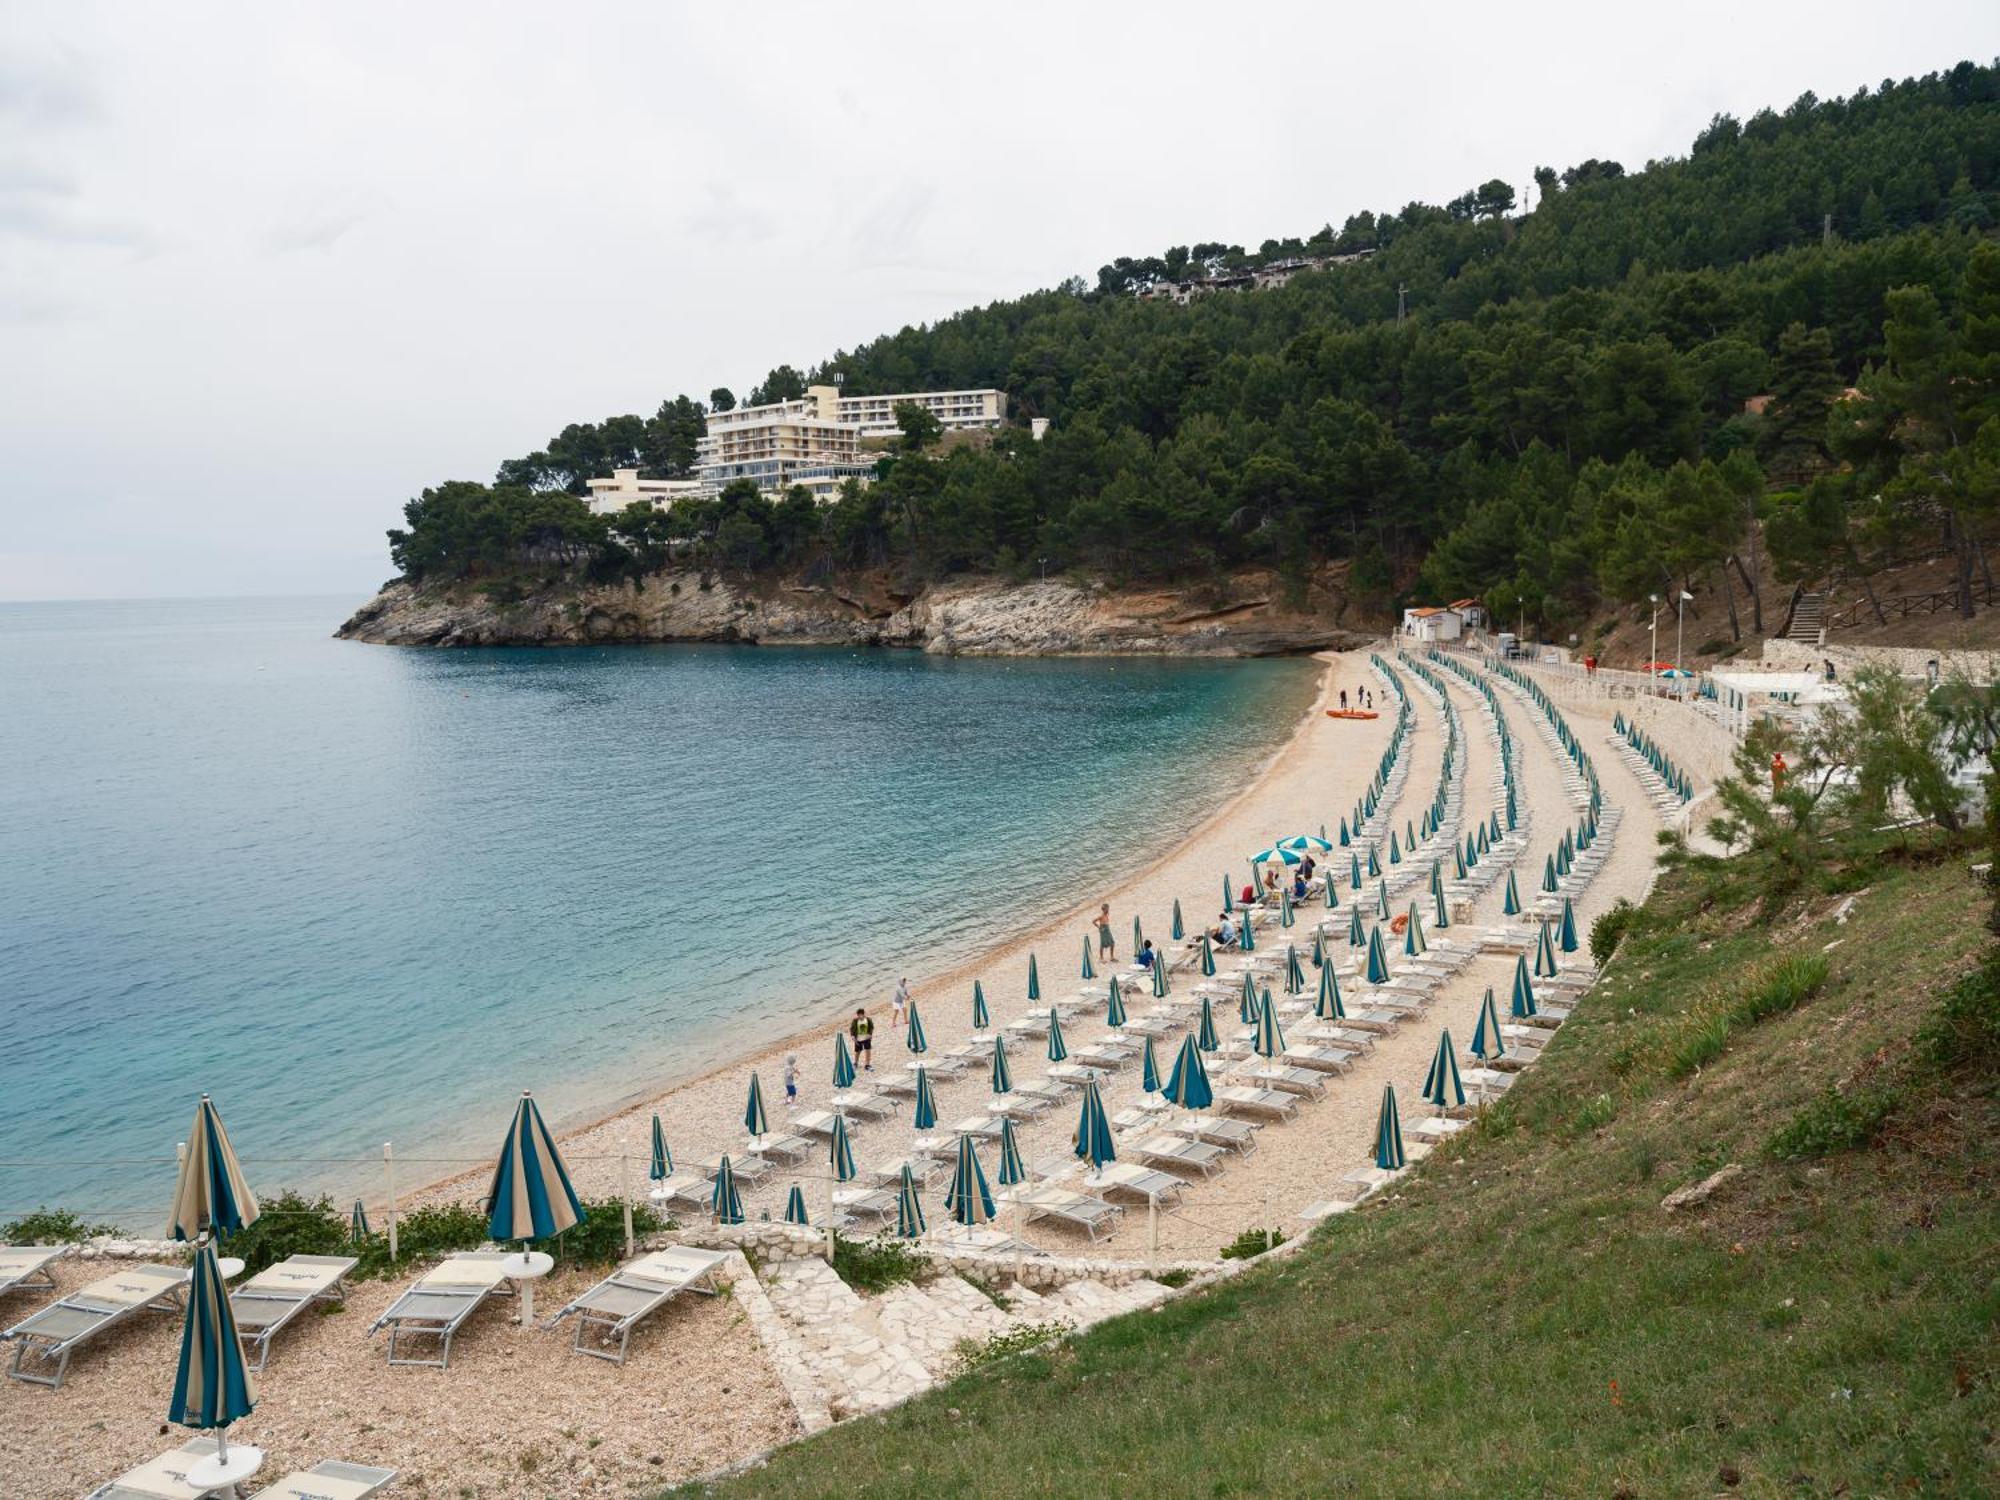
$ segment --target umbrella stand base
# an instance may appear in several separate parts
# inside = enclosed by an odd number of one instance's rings
[[[501,1263],[503,1275],[516,1282],[520,1296],[519,1331],[526,1331],[534,1326],[534,1294],[536,1281],[550,1272],[554,1265],[553,1257],[544,1252],[524,1251],[506,1257]]]
[[[202,1459],[191,1465],[187,1473],[187,1480],[190,1485],[203,1490],[221,1489],[233,1486],[249,1478],[263,1466],[265,1455],[261,1449],[246,1445],[232,1445],[225,1456],[218,1454]]]

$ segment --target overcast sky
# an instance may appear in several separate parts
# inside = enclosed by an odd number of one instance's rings
[[[664,396],[750,386],[779,361],[806,366],[841,346],[1177,243],[1306,234],[1355,210],[1443,200],[1495,174],[1521,185],[1535,165],[1680,154],[1709,118],[2000,53],[2000,6],[1966,3],[1381,6],[791,5],[102,5],[6,1],[0,60],[0,599],[330,592],[361,596],[389,573],[382,535],[409,496],[442,478],[489,479],[498,459],[534,449],[566,422],[654,409]]]

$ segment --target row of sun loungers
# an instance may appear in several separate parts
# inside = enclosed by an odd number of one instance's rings
[[[230,1491],[198,1488],[186,1478],[193,1465],[216,1454],[219,1445],[213,1437],[193,1437],[176,1448],[130,1470],[92,1492],[84,1500],[201,1500]],[[398,1471],[329,1460],[303,1471],[294,1472],[250,1493],[247,1500],[366,1500],[389,1485]]]
[[[61,1387],[72,1355],[80,1346],[148,1310],[180,1313],[191,1272],[186,1268],[142,1263],[121,1268],[62,1297],[0,1335],[16,1344],[14,1358],[7,1372],[12,1378],[53,1388]]]

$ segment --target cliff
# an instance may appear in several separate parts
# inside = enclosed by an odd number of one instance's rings
[[[748,584],[690,573],[655,574],[638,586],[560,584],[510,600],[468,587],[418,586],[394,580],[339,628],[339,638],[378,644],[422,646],[558,645],[648,642],[719,642],[784,645],[888,646],[966,655],[1150,654],[1255,656],[1354,646],[1379,633],[1360,625],[1344,629],[1345,597],[1316,588],[1304,611],[1284,607],[1269,579],[1242,579],[1198,602],[1178,592],[1122,590],[1065,579],[1012,585],[992,580],[951,582],[902,598],[875,584]]]

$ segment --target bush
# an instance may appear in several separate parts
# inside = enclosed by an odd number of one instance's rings
[[[1597,918],[1591,927],[1589,945],[1593,961],[1601,969],[1613,955],[1638,913],[1638,909],[1628,899],[1620,898],[1612,907]]]
[[[1667,1055],[1667,1070],[1670,1077],[1680,1079],[1691,1075],[1720,1055],[1725,1047],[1729,1031],[1729,1019],[1725,1013],[1706,1007],[1689,1011],[1669,1043]]]
[[[852,1240],[836,1234],[833,1270],[851,1287],[858,1291],[878,1293],[898,1283],[916,1283],[930,1279],[933,1269],[928,1261],[914,1252],[907,1244],[884,1235],[865,1241]]]
[[[1934,1066],[1945,1071],[1974,1070],[1989,1076],[2000,1068],[2000,955],[1995,955],[1951,987],[1918,1034],[1919,1051]]]
[[[1791,1121],[1774,1134],[1766,1147],[1770,1155],[1784,1159],[1803,1159],[1857,1148],[1870,1144],[1899,1099],[1894,1089],[1875,1087],[1849,1095],[1829,1086],[1798,1112]]]
[[[1829,961],[1824,954],[1792,955],[1780,960],[1761,971],[1752,986],[1730,1007],[1729,1020],[1735,1024],[1751,1024],[1795,1008],[1818,992],[1825,984],[1829,971]]]
[[[0,1243],[16,1245],[48,1245],[81,1243],[97,1236],[117,1236],[122,1232],[114,1225],[86,1223],[73,1211],[48,1208],[44,1206],[0,1229]]]
[[[351,1252],[350,1223],[327,1195],[311,1201],[294,1190],[285,1190],[260,1202],[260,1216],[243,1230],[227,1237],[227,1253],[245,1260],[247,1274],[254,1274],[295,1254],[333,1255]]]
[[[1067,1334],[1072,1326],[1060,1320],[1045,1323],[1025,1324],[1004,1332],[993,1334],[983,1341],[963,1338],[956,1346],[956,1360],[952,1373],[960,1375],[1031,1350]]]
[[[1286,1236],[1280,1230],[1252,1228],[1241,1232],[1234,1241],[1220,1250],[1220,1257],[1224,1259],[1247,1259],[1259,1255],[1286,1242]]]
[[[1194,1273],[1184,1268],[1175,1268],[1161,1273],[1152,1279],[1159,1284],[1172,1289],[1181,1289],[1192,1281]]]

